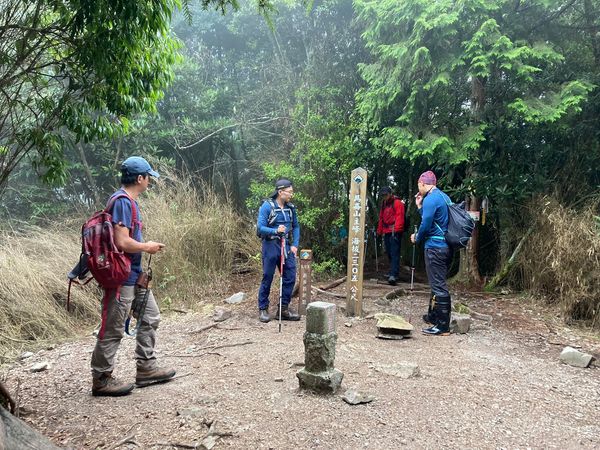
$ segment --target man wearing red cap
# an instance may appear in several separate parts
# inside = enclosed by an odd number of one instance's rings
[[[427,274],[432,293],[430,300],[428,313],[423,316],[424,321],[432,326],[421,331],[427,335],[448,335],[449,331],[451,304],[451,299],[448,289],[446,279],[453,252],[446,242],[445,237],[448,227],[448,206],[451,202],[448,196],[436,187],[437,181],[435,174],[431,171],[425,171],[418,179],[418,193],[416,197],[416,205],[422,218],[420,226],[417,233],[411,235],[411,242],[416,243],[425,242],[425,260]]]

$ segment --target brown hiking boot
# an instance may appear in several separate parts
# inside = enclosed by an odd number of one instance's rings
[[[131,383],[127,383],[119,381],[110,374],[103,374],[101,377],[93,379],[92,390],[92,396],[112,396],[114,397],[127,395],[134,389],[134,385]]]
[[[176,373],[175,369],[170,369],[157,367],[150,369],[142,369],[138,368],[136,375],[136,386],[141,387],[147,386],[151,384],[165,382],[173,378]]]

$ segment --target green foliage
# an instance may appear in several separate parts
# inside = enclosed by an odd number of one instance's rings
[[[284,176],[294,181],[303,245],[314,249],[316,262],[345,259],[343,236],[347,222],[349,175],[353,168],[364,167],[369,175],[367,228],[377,225],[379,187],[389,184],[400,197],[412,201],[419,172],[435,169],[441,185],[456,201],[468,194],[489,197],[494,229],[480,237],[507,241],[484,247],[511,250],[513,229],[525,225],[520,206],[538,192],[551,192],[565,203],[584,204],[587,193],[600,185],[600,138],[597,131],[600,112],[600,44],[594,30],[598,25],[599,2],[453,0],[330,0],[317,2],[277,1],[181,1],[181,14],[170,15],[179,7],[176,1],[138,2],[95,2],[37,2],[45,7],[37,22],[54,30],[52,39],[22,32],[0,40],[0,61],[18,61],[22,68],[34,60],[45,67],[27,78],[21,90],[7,88],[11,76],[0,75],[0,88],[10,95],[0,98],[0,114],[13,114],[18,127],[0,134],[0,165],[3,175],[14,171],[14,181],[4,193],[2,209],[12,216],[36,218],[62,211],[52,203],[100,205],[118,182],[119,161],[138,153],[189,173],[254,218],[261,201],[272,192],[274,180]],[[39,177],[52,184],[44,190],[34,179]],[[66,25],[73,27],[73,40],[66,39]],[[414,202],[408,201],[409,214],[415,222]],[[25,22],[33,25],[35,18],[26,14]],[[42,56],[35,60],[32,48]],[[21,6],[25,0],[10,0]]]
[[[322,261],[313,263],[312,267],[312,271],[315,276],[325,278],[335,276],[340,274],[344,272],[344,267],[342,263],[338,260],[334,258],[330,258]]]
[[[70,0],[61,2],[45,0],[6,0],[0,12],[0,60],[13,61],[0,67],[0,142],[7,151],[0,154],[0,193],[5,188],[9,176],[25,157],[29,157],[44,181],[55,184],[65,184],[68,165],[65,160],[65,148],[77,142],[112,139],[128,130],[128,119],[139,113],[156,113],[165,88],[174,79],[173,67],[177,60],[181,42],[170,33],[171,18],[181,5],[180,0],[159,0],[148,2],[125,0]],[[236,0],[201,0],[204,9],[212,7],[223,12],[240,7]],[[257,0],[256,5],[264,14],[272,10],[272,1]],[[184,1],[184,10],[189,13],[189,1]]]
[[[501,204],[531,195],[552,185],[558,170],[565,165],[564,151],[560,157],[558,147],[565,145],[573,152],[589,155],[588,151],[568,143],[561,137],[578,118],[591,114],[585,110],[597,96],[598,56],[593,64],[594,38],[567,32],[555,34],[556,26],[577,27],[575,7],[554,2],[534,2],[526,8],[509,1],[493,2],[478,0],[431,2],[427,1],[355,0],[359,21],[364,27],[363,38],[374,59],[370,63],[358,65],[360,72],[367,85],[357,92],[357,110],[369,133],[369,140],[375,148],[415,163],[423,162],[453,176],[449,180],[459,191],[488,196]],[[574,70],[573,60],[578,60],[578,70]]]

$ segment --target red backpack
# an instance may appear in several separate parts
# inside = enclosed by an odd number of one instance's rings
[[[75,278],[84,279],[88,269],[92,276],[105,291],[117,289],[128,279],[131,271],[131,261],[129,256],[117,248],[114,241],[114,229],[110,212],[116,200],[120,198],[127,198],[131,201],[132,209],[132,223],[130,229],[131,238],[137,221],[137,209],[134,201],[125,192],[112,197],[104,210],[95,213],[82,225],[82,250],[79,263],[68,275],[69,283],[67,302],[67,311],[69,308],[71,283],[86,284],[91,281],[91,277],[83,283],[78,282]]]

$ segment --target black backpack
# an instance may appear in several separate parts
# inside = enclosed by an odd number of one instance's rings
[[[466,248],[473,232],[475,225],[474,221],[465,209],[465,203],[464,201],[459,204],[449,203],[448,206],[448,229],[444,236],[447,243],[451,248],[456,249]]]
[[[271,207],[267,222],[270,227],[275,223],[276,217],[276,213],[275,211],[276,207],[275,202],[272,198],[268,198],[263,201],[268,202]],[[292,212],[292,224],[293,224],[295,213],[296,215],[295,207],[293,204],[288,202],[286,205],[289,207]],[[262,239],[263,237],[260,232],[257,226],[256,233],[257,237]]]

